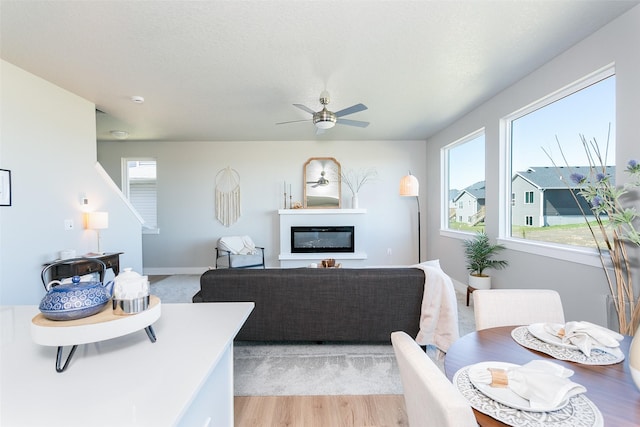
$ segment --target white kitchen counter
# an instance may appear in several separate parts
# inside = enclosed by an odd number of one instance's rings
[[[254,303],[162,304],[162,316],[153,325],[158,340],[152,344],[143,329],[124,336],[79,346],[66,371],[58,374],[55,369],[56,347],[35,344],[30,332],[32,318],[39,313],[37,306],[0,306],[0,425],[4,427],[43,426],[87,427],[114,426],[187,426],[191,427],[220,426],[233,426],[233,340],[253,309]],[[70,348],[65,348],[65,358]]]

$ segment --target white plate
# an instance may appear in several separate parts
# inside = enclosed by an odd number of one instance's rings
[[[488,384],[477,383],[469,376],[470,382],[481,392],[495,401],[512,408],[532,412],[548,412],[561,409],[569,403],[569,399],[565,400],[555,407],[545,407],[532,409],[528,400],[520,396],[508,388],[492,387]],[[491,361],[492,362],[483,362],[473,365],[468,368],[492,368],[505,369],[521,366],[515,364]]]
[[[528,326],[529,332],[535,337],[544,342],[561,347],[577,350],[579,348],[572,344],[567,342],[563,342],[562,338],[547,331],[545,327],[547,325],[555,330],[565,327],[561,324],[550,323],[536,323]]]

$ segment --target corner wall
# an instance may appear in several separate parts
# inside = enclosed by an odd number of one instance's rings
[[[428,140],[427,159],[427,182],[429,194],[439,194],[441,185],[440,148],[484,126],[486,130],[486,158],[485,162],[487,195],[486,231],[493,240],[499,235],[498,215],[501,208],[499,204],[500,134],[499,121],[503,117],[611,63],[615,63],[617,88],[616,95],[616,163],[624,166],[629,159],[640,159],[640,128],[637,123],[640,114],[640,5],[633,9],[485,103]],[[567,320],[586,320],[606,325],[606,297],[609,293],[603,269],[513,250],[507,250],[503,255],[511,264],[506,270],[492,271],[494,288],[552,288],[560,291]],[[427,250],[430,257],[440,258],[442,266],[454,279],[466,283],[467,275],[461,240],[440,235],[440,202],[428,205],[427,220],[428,235]],[[637,285],[640,273],[637,268],[634,272]],[[618,182],[624,181],[620,175]],[[635,207],[640,210],[640,202]]]
[[[60,250],[73,248],[78,255],[97,250],[96,233],[83,227],[81,196],[86,195],[91,210],[109,211],[109,228],[102,231],[102,249],[109,252],[122,251],[121,267],[131,267],[137,271],[142,271],[141,240],[140,224],[126,206],[113,186],[104,180],[96,167],[96,142],[95,105],[5,61],[0,61],[1,111],[0,168],[12,170],[12,207],[0,207],[0,305],[25,304],[38,304],[45,293],[40,277],[43,264],[57,258]],[[64,222],[70,218],[74,224],[74,230],[64,230]]]

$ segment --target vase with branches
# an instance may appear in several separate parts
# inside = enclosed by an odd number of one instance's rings
[[[634,226],[638,215],[634,207],[625,207],[623,203],[631,189],[640,186],[640,164],[635,160],[629,160],[625,171],[630,177],[630,181],[621,186],[616,186],[607,170],[606,150],[602,152],[596,140],[589,141],[580,134],[581,143],[587,158],[588,166],[586,175],[571,168],[563,151],[560,142],[556,140],[563,160],[570,172],[569,176],[564,175],[547,150],[543,149],[555,167],[561,179],[567,186],[583,217],[593,238],[615,307],[618,319],[620,334],[633,335],[640,321],[640,305],[637,296],[634,292],[632,277],[633,268],[627,248],[627,243],[640,248],[640,235]],[[584,208],[580,202],[579,196],[587,202],[588,208]],[[609,144],[607,139],[607,150]]]
[[[368,168],[356,170],[351,169],[343,171],[341,175],[343,184],[344,182],[352,193],[352,208],[358,208],[358,193],[364,184],[377,178],[377,172],[375,168]]]

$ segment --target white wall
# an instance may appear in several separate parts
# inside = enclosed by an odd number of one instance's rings
[[[365,239],[369,265],[411,264],[417,261],[417,206],[414,198],[399,197],[399,180],[410,170],[424,184],[426,147],[424,141],[368,141],[228,142],[99,142],[98,147],[98,159],[115,181],[120,181],[120,158],[125,157],[146,156],[155,157],[158,162],[158,217],[160,234],[143,236],[144,267],[146,273],[195,273],[214,265],[214,249],[218,238],[225,235],[249,234],[257,244],[265,247],[266,266],[278,266],[279,242],[279,221],[277,210],[283,208],[283,182],[291,183],[295,201],[302,201],[303,164],[311,157],[335,157],[344,169],[377,168],[378,180],[367,184],[359,192],[359,206],[368,210],[366,217],[369,231]],[[240,175],[242,215],[238,222],[227,228],[216,220],[214,214],[215,175],[221,169],[228,166],[236,169]],[[342,202],[344,207],[351,207],[351,196],[347,187],[343,186]],[[423,203],[427,203],[423,186],[421,191]],[[386,253],[390,247],[392,255]],[[423,231],[422,240],[427,238]]]
[[[56,259],[61,249],[75,249],[78,255],[97,250],[96,232],[83,228],[81,194],[88,197],[91,210],[109,211],[109,228],[102,231],[102,249],[110,252],[123,251],[121,266],[128,266],[137,271],[142,270],[140,225],[111,185],[104,180],[96,167],[96,144],[95,105],[18,68],[2,60],[0,64],[1,112],[0,168],[12,170],[12,207],[0,207],[0,304],[38,304],[45,292],[40,278],[43,263]],[[72,219],[76,228],[66,232],[63,227],[65,219]]]
[[[640,114],[640,7],[636,7],[629,12],[485,103],[428,140],[427,159],[427,182],[429,195],[440,192],[440,148],[481,127],[486,127],[486,203],[487,210],[486,229],[491,238],[496,238],[498,234],[499,190],[499,119],[611,63],[615,63],[617,88],[616,97],[616,119],[617,123],[616,160],[619,172],[630,158],[640,159],[640,128],[638,121]],[[602,268],[572,263],[552,258],[508,249],[504,256],[511,264],[506,270],[492,272],[494,288],[555,288],[560,292],[565,310],[566,318],[570,320],[588,320],[602,324],[606,324],[605,296],[609,293]],[[432,202],[428,207],[427,227],[429,238],[426,243],[429,256],[440,258],[442,266],[453,278],[466,283],[465,261],[460,239],[440,235],[440,205]],[[636,267],[634,271],[636,284],[640,281],[640,272]],[[617,182],[623,182],[625,178],[622,173],[616,177]]]

